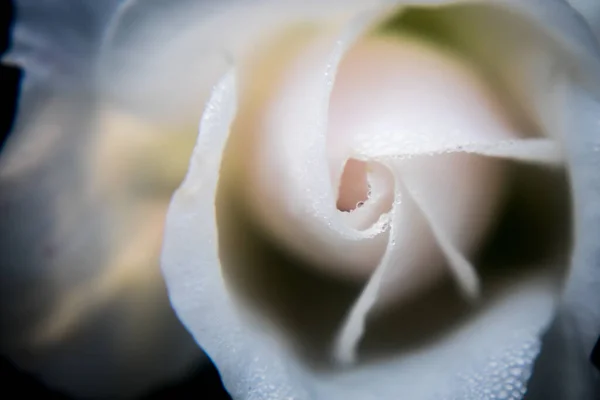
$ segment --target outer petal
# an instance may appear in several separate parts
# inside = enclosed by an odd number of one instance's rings
[[[587,19],[592,29],[600,40],[600,3],[594,0],[568,0],[569,3]]]
[[[579,82],[566,90],[566,96],[562,107],[565,111],[562,118],[554,122],[565,132],[568,154],[568,161],[573,187],[575,214],[576,243],[562,302],[558,308],[557,316],[542,341],[542,350],[534,368],[534,374],[529,387],[530,393],[527,398],[533,400],[549,398],[572,398],[593,399],[597,397],[600,386],[598,373],[590,363],[589,357],[600,330],[599,315],[587,305],[598,304],[598,244],[594,239],[597,235],[597,212],[598,194],[596,181],[598,176],[597,169],[598,105],[600,77],[598,63],[600,59],[600,46],[586,30],[585,24],[574,24],[579,16],[573,16],[571,25],[566,17],[570,12],[561,1],[541,2],[535,1],[512,4],[513,7],[539,11],[539,18],[546,18],[546,29],[571,46],[581,58],[577,58],[584,62],[584,76],[579,75]],[[598,25],[594,23],[599,11],[597,3],[581,1],[571,1],[572,5],[578,9],[590,22],[598,37]],[[508,0],[500,0],[499,3],[514,3]],[[564,374],[565,369],[573,373]]]

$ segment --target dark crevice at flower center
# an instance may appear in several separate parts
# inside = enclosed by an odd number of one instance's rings
[[[367,166],[366,162],[354,159],[349,159],[346,163],[341,178],[337,203],[337,209],[344,212],[350,212],[361,206],[369,197],[369,192],[370,188],[367,179]]]
[[[505,270],[552,260],[556,260],[562,265],[568,265],[568,256],[572,244],[571,231],[571,200],[569,194],[569,185],[565,169],[555,169],[515,163],[512,167],[511,195],[495,231],[480,253],[483,262],[493,270],[497,268]]]

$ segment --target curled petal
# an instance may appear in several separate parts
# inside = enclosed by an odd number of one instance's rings
[[[177,186],[187,167],[186,156],[180,149],[175,156],[182,164],[169,162],[171,175],[155,178],[143,173],[147,164],[156,165],[165,156],[155,148],[167,149],[161,129],[130,115],[127,122],[123,112],[99,101],[94,72],[98,43],[117,2],[45,1],[15,0],[16,15],[11,44],[2,61],[15,64],[24,70],[14,129],[0,155],[0,236],[3,278],[1,283],[0,342],[2,353],[21,368],[38,376],[50,387],[81,397],[135,396],[176,376],[203,354],[175,316],[170,306],[158,262],[165,214],[170,192]],[[130,131],[145,132],[150,143],[135,135]],[[170,348],[163,352],[156,348]]]

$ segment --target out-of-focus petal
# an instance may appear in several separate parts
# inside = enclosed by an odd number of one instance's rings
[[[2,255],[1,308],[1,350],[22,368],[34,373],[49,385],[77,396],[133,396],[180,374],[201,352],[177,319],[170,307],[158,263],[164,217],[169,196],[186,171],[184,164],[175,175],[151,177],[143,173],[165,157],[155,147],[170,150],[176,160],[187,157],[185,153],[164,145],[164,132],[131,116],[127,123],[121,113],[98,101],[95,85],[95,62],[103,31],[118,2],[54,1],[16,1],[16,17],[12,46],[2,61],[19,65],[25,71],[15,128],[0,156],[1,251]],[[145,132],[148,140],[129,134],[128,129]]]
[[[579,12],[584,16],[589,23],[592,29],[595,33],[598,39],[600,39],[600,3],[594,0],[568,0],[569,3]]]
[[[93,64],[104,29],[120,0],[110,0],[99,2],[93,2],[82,0],[52,1],[14,0],[16,19],[12,34],[11,47],[3,58],[4,62],[17,64],[26,70],[27,76],[25,83],[26,87],[38,84],[48,87],[72,87],[74,83],[80,84],[90,79],[89,71]]]
[[[150,178],[146,195],[128,194],[132,184],[144,183],[139,172],[153,158],[130,161],[113,152],[99,161],[90,150],[95,146],[106,147],[106,143],[96,141],[108,132],[99,135],[96,110],[80,95],[50,98],[38,111],[21,103],[19,122],[0,163],[3,271],[2,290],[2,350],[23,368],[34,372],[50,385],[80,395],[99,394],[127,396],[148,388],[179,373],[199,352],[170,309],[158,263],[163,221],[168,196],[160,195],[166,188],[160,188],[156,197],[156,183]],[[147,146],[133,146],[127,149],[132,153],[148,150]],[[102,116],[104,123],[114,116],[109,112]],[[133,169],[126,169],[128,164],[139,165]],[[142,124],[143,130],[152,131]]]
[[[590,359],[594,345],[600,333],[600,270],[598,266],[600,262],[600,253],[598,242],[600,223],[600,113],[600,93],[592,94],[575,84],[570,88],[568,98],[572,106],[566,111],[562,126],[567,133],[567,146],[570,165],[570,175],[573,187],[575,218],[575,245],[570,272],[564,289],[563,300],[557,310],[557,316],[543,338],[543,347],[534,367],[534,373],[528,387],[527,400],[558,399],[556,400],[579,399],[591,400],[600,397],[600,373],[592,363]]]

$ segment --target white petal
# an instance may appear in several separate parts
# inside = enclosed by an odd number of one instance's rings
[[[572,266],[564,289],[563,302],[558,306],[556,318],[543,338],[543,348],[535,365],[534,374],[530,383],[527,400],[550,398],[560,400],[572,398],[593,399],[599,397],[598,372],[590,361],[591,352],[600,332],[600,314],[597,306],[600,302],[598,287],[600,280],[598,244],[600,221],[600,177],[598,173],[600,164],[600,103],[597,95],[593,96],[583,88],[573,85],[569,91],[569,104],[573,104],[565,113],[563,127],[567,133],[567,153],[570,164],[570,172],[573,188],[575,219],[575,232],[576,242],[572,258]],[[557,371],[556,365],[565,366]],[[570,371],[566,375],[563,371]]]
[[[584,16],[589,23],[592,29],[595,33],[596,37],[600,39],[600,3],[594,0],[567,0],[571,5]]]
[[[330,180],[326,143],[327,119],[326,115],[332,83],[337,65],[346,49],[380,14],[373,14],[357,20],[350,28],[340,34],[336,24],[331,28],[302,28],[290,38],[283,36],[279,47],[269,53],[278,55],[276,59],[264,59],[244,70],[240,113],[232,131],[231,170],[232,188],[249,203],[251,213],[258,224],[317,264],[331,268],[343,266],[342,272],[348,275],[367,276],[381,254],[385,239],[385,216],[376,224],[362,231],[349,227],[336,207],[335,194]]]

